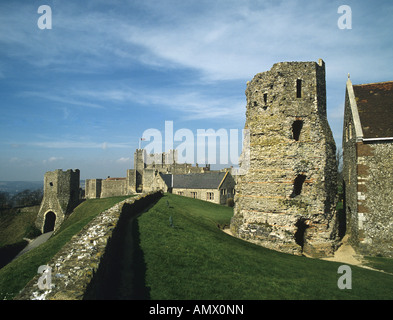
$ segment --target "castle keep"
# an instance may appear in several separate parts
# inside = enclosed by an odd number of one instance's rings
[[[195,167],[190,164],[177,162],[178,157],[177,150],[171,150],[161,153],[147,154],[145,149],[137,149],[134,154],[134,169],[128,169],[126,178],[90,179],[86,179],[86,190],[85,194],[87,199],[102,198],[114,196],[129,195],[136,193],[147,192],[161,190],[168,191],[168,186],[167,181],[163,179],[163,174],[168,174],[175,175],[179,174],[204,173],[210,171],[210,164],[200,168],[197,163]]]
[[[231,222],[231,229],[234,234],[241,238],[272,249],[294,254],[305,254],[316,257],[332,255],[335,248],[335,216],[337,167],[335,155],[335,143],[327,120],[326,107],[325,66],[323,61],[317,62],[284,62],[275,64],[270,70],[256,75],[246,86],[247,105],[245,129],[250,129],[250,166],[246,173],[238,178],[236,189],[234,215]]]

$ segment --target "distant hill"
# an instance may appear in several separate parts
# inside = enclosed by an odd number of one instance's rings
[[[43,181],[0,181],[0,192],[6,192],[10,194],[12,196],[27,189],[31,190],[42,189],[43,187]]]
[[[6,192],[10,194],[12,196],[27,189],[32,190],[43,189],[43,181],[0,181],[0,192]],[[85,186],[85,180],[81,180],[80,182],[80,186],[83,190]]]

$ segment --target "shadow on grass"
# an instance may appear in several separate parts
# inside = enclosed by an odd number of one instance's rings
[[[146,270],[146,264],[144,258],[144,254],[140,246],[140,236],[138,222],[138,217],[152,207],[156,201],[144,209],[136,208],[132,206],[124,205],[121,216],[112,237],[108,243],[107,248],[99,267],[87,289],[84,296],[84,300],[150,300],[150,288],[146,286],[145,280]]]
[[[28,244],[29,243],[25,240],[24,240],[17,243],[5,246],[0,248],[0,269],[2,268],[14,259]]]

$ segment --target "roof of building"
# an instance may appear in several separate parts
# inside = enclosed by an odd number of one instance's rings
[[[171,187],[172,181],[172,174],[169,174],[159,173],[162,178],[167,186],[170,187]]]
[[[178,174],[173,175],[169,174],[161,174],[164,181],[167,185],[169,187],[185,189],[217,189],[220,187],[221,183],[227,174],[227,172],[209,171],[210,172],[200,173]]]
[[[374,83],[358,85],[353,85],[354,92],[360,120],[363,132],[363,138],[378,138],[393,137],[393,81],[388,82]]]

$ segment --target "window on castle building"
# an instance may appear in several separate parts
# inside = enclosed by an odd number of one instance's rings
[[[262,107],[265,111],[266,110],[268,106],[267,105],[267,93],[265,93],[263,94],[264,106]]]
[[[297,98],[301,98],[302,96],[301,92],[302,90],[302,81],[301,79],[297,79],[296,84],[296,94]]]
[[[211,192],[207,192],[207,200],[214,200],[214,193]]]
[[[291,195],[291,198],[293,198],[301,194],[303,185],[306,178],[306,176],[302,174],[300,174],[295,178],[294,183],[293,191]]]
[[[303,125],[303,121],[301,120],[297,120],[293,122],[292,126],[293,138],[295,141],[299,141],[300,135]]]
[[[53,182],[51,182],[48,184],[52,187],[53,186]]]
[[[191,197],[196,199],[197,197],[197,192],[191,192]]]
[[[349,140],[353,139],[352,138],[352,126],[350,122],[349,124],[348,130],[349,136]]]

